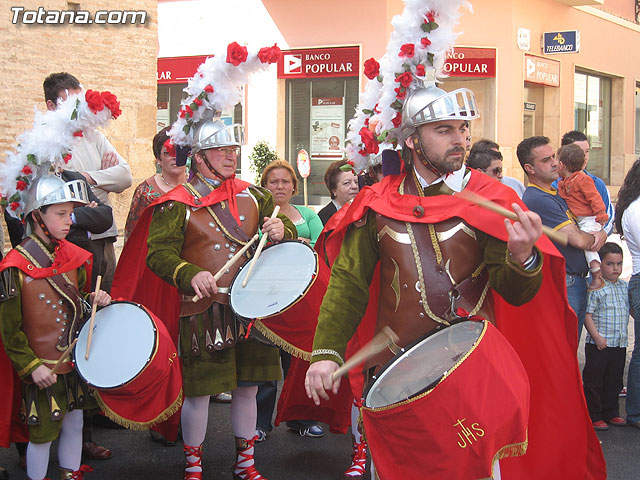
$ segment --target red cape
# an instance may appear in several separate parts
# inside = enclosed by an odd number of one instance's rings
[[[20,421],[18,416],[21,397],[21,381],[5,351],[4,345],[0,342],[0,383],[5,389],[6,394],[0,395],[0,447],[8,448],[11,442],[27,442],[29,438],[27,426]],[[90,284],[91,274],[91,263],[87,261],[93,256],[88,252],[66,240],[62,240],[56,254],[55,260],[51,267],[38,269],[28,267],[32,264],[24,256],[14,249],[10,251],[0,264],[0,272],[10,267],[17,267],[26,274],[34,278],[46,278],[54,275],[53,270],[57,273],[65,273],[78,268],[84,264],[87,271],[87,283]]]
[[[497,326],[516,350],[528,374],[531,388],[531,405],[529,425],[529,443],[526,456],[501,460],[501,468],[505,478],[547,478],[592,479],[606,478],[606,467],[599,442],[588,415],[576,353],[577,349],[576,331],[578,318],[568,305],[566,293],[564,259],[547,237],[542,236],[536,245],[544,254],[543,283],[537,295],[525,305],[518,307],[509,304],[499,295],[492,291]],[[508,236],[501,216],[452,195],[421,197],[399,194],[398,188],[405,175],[385,177],[380,183],[363,189],[339,221],[332,235],[316,244],[331,258],[337,256],[348,226],[362,218],[369,209],[394,219],[415,223],[437,223],[453,217],[461,218],[470,225],[506,242]],[[472,171],[467,189],[510,209],[512,203],[518,203],[523,209],[527,208],[512,190],[497,183],[488,176]],[[380,286],[372,281],[369,296],[375,301]],[[424,215],[418,218],[413,212],[418,204],[424,209]],[[376,316],[364,316],[362,323]]]

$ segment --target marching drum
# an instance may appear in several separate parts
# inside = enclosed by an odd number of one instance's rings
[[[142,305],[117,300],[96,313],[89,359],[85,360],[89,321],[81,328],[74,354],[77,373],[95,390],[95,396],[107,416],[125,427],[143,429],[165,420],[179,409],[182,402],[182,380],[176,349],[163,323]]]
[[[329,269],[323,262],[319,262],[317,253],[305,242],[294,240],[288,240],[267,247],[263,250],[245,287],[241,286],[252,260],[248,262],[239,269],[231,284],[229,292],[231,309],[246,325],[255,321],[252,328],[258,330],[257,339],[285,348],[292,345],[310,352],[320,305],[328,284]]]
[[[364,391],[362,412],[365,431],[377,472],[381,479],[416,478],[417,472],[424,472],[428,478],[455,479],[481,479],[491,477],[494,460],[524,454],[527,446],[527,427],[529,412],[529,385],[527,375],[517,354],[498,330],[487,321],[464,321],[433,333],[402,350],[373,379]]]

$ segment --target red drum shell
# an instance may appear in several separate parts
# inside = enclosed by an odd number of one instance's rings
[[[176,348],[164,324],[150,310],[139,304],[132,304],[139,308],[150,317],[155,329],[155,346],[150,359],[141,371],[133,378],[126,382],[122,386],[110,388],[99,388],[92,385],[90,380],[83,377],[88,384],[95,388],[96,399],[107,416],[116,422],[128,428],[137,429],[144,429],[166,420],[181,407],[183,398],[181,369]],[[115,304],[132,302],[112,302]],[[76,355],[85,353],[76,351]],[[120,334],[126,335],[127,331]]]
[[[476,344],[459,364],[433,388],[405,401],[374,409],[363,407],[362,411],[365,433],[379,477],[383,480],[402,478],[463,479],[491,477],[494,459],[523,455],[527,447],[527,429],[529,414],[529,384],[527,375],[517,354],[500,332],[487,321],[484,330]]]

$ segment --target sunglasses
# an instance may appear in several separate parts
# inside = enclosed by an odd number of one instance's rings
[[[496,176],[502,174],[503,170],[503,168],[501,167],[495,167],[492,169],[484,169],[482,170],[486,173],[492,173]]]

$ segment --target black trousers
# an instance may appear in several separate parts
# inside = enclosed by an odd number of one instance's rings
[[[603,420],[607,421],[619,415],[619,401],[618,396],[623,386],[623,377],[626,358],[626,347],[608,347],[602,350],[598,350],[595,344],[585,343],[585,366],[583,370],[583,380],[585,397],[592,422]]]

